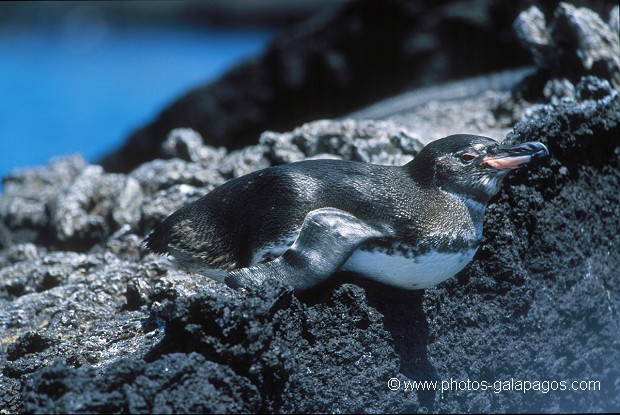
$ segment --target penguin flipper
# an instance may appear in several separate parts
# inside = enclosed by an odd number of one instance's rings
[[[311,211],[306,215],[299,234],[292,246],[279,257],[269,262],[248,268],[242,268],[231,271],[225,278],[226,284],[233,288],[257,286],[268,280],[277,280],[283,283],[291,285],[297,291],[309,288],[328,278],[341,267],[360,244],[368,240],[388,236],[386,232],[378,227],[373,226],[344,211],[333,208],[321,208]]]

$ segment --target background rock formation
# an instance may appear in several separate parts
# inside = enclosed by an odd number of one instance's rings
[[[510,28],[519,13],[531,5],[531,1],[504,1],[488,0],[468,2],[450,1],[446,2],[395,0],[355,0],[334,3],[312,18],[287,30],[275,39],[265,53],[239,66],[215,82],[195,88],[163,110],[157,118],[134,132],[123,147],[103,158],[101,162],[106,170],[127,172],[144,162],[161,156],[160,145],[172,129],[189,127],[199,132],[207,144],[235,149],[254,143],[263,130],[287,130],[316,119],[341,117],[385,97],[407,89],[532,64],[527,48],[523,48]],[[550,21],[559,1],[536,2],[542,10],[535,24],[544,26],[546,13]],[[614,1],[582,1],[607,19]],[[582,19],[574,22],[568,18],[556,31],[564,40],[568,29],[582,28]],[[580,50],[572,43],[560,50]],[[555,50],[555,43],[547,48]]]
[[[587,50],[537,58],[537,70],[513,91],[488,91],[478,96],[428,103],[381,121],[346,120],[310,122],[286,133],[264,132],[255,145],[232,151],[205,145],[200,134],[187,128],[170,131],[157,150],[167,158],[146,161],[126,174],[109,173],[76,157],[58,158],[45,167],[23,171],[5,179],[5,191],[0,201],[0,412],[352,412],[517,412],[618,411],[620,407],[620,347],[617,334],[620,328],[620,98],[612,70],[593,75],[588,68],[567,57],[565,72],[557,60],[564,56],[594,56]],[[477,133],[517,141],[541,140],[551,152],[549,161],[511,174],[487,211],[482,246],[471,265],[452,279],[425,291],[404,291],[344,275],[298,297],[275,285],[249,293],[234,291],[198,275],[183,272],[168,258],[140,255],[140,240],[156,223],[172,211],[229,179],[259,168],[312,157],[334,157],[389,164],[406,162],[429,140],[454,132]],[[404,381],[469,381],[527,381],[599,381],[599,391],[404,391]],[[617,27],[600,16],[601,28],[618,35]],[[389,390],[387,381],[394,377],[401,381],[400,391]],[[572,15],[571,7],[563,6],[555,13]],[[538,15],[530,8],[519,21]],[[613,56],[602,54],[599,62],[613,62]],[[534,35],[520,34],[527,44]]]

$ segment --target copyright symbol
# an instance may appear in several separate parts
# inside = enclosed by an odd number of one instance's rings
[[[399,379],[395,378],[390,378],[387,383],[389,389],[393,391],[395,391],[399,389],[401,385]]]

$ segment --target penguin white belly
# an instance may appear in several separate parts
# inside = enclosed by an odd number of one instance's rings
[[[387,284],[406,289],[424,289],[437,284],[453,276],[464,268],[474,257],[476,249],[472,249],[455,253],[444,253],[433,251],[411,258],[397,253],[389,254],[379,249],[371,251],[356,249],[343,266],[341,270],[355,272],[361,274],[368,278]]]

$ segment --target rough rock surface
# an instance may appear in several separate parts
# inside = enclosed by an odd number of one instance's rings
[[[162,156],[161,144],[172,129],[189,127],[199,132],[208,144],[234,149],[253,143],[263,130],[288,130],[311,120],[340,117],[382,98],[413,88],[530,64],[530,42],[524,49],[509,27],[520,12],[533,3],[527,0],[510,1],[484,0],[466,3],[460,1],[354,0],[335,3],[316,16],[277,37],[263,54],[233,69],[215,82],[192,89],[165,109],[151,122],[132,133],[124,146],[105,157],[101,162],[107,170],[126,172],[146,161]],[[590,50],[588,44],[578,44],[566,35],[575,35],[579,41],[590,39],[583,32],[592,21],[591,16],[574,20],[572,14],[564,13],[567,19],[556,32],[554,47],[566,39],[570,40],[562,52],[576,46]],[[614,0],[575,0],[574,3],[591,7],[606,20],[608,15],[613,17]],[[546,14],[551,14],[561,1],[534,1]],[[602,76],[599,65],[593,61],[592,74]],[[604,37],[609,32],[597,25]],[[591,55],[596,61],[601,55],[596,54]],[[585,57],[584,64],[590,66],[589,60]]]
[[[424,292],[407,292],[359,280],[349,275],[297,298],[278,286],[251,293],[236,292],[208,280],[176,270],[167,258],[138,257],[139,237],[128,228],[86,253],[51,251],[32,243],[14,245],[3,253],[2,286],[2,402],[6,410],[31,412],[270,411],[389,411],[607,411],[620,408],[618,323],[620,282],[620,214],[620,96],[606,81],[586,77],[577,87],[577,97],[557,104],[533,106],[509,136],[512,141],[539,139],[548,144],[552,157],[548,164],[513,174],[488,210],[484,243],[472,264],[454,279]],[[599,380],[601,391],[443,391],[390,391],[386,384],[391,377],[407,380],[544,381]],[[340,146],[342,158],[355,154],[345,134],[322,141],[320,131],[369,131],[374,124],[330,123],[321,121],[284,135],[265,134],[257,148],[267,149],[264,158],[275,161],[283,149],[323,151],[326,145]],[[383,138],[386,144],[401,143],[401,133]]]
[[[157,358],[149,362],[132,359],[119,360],[100,370],[90,367],[71,369],[65,364],[59,363],[34,375],[24,392],[35,399],[26,401],[27,412],[179,412],[262,412],[266,411],[303,412],[324,411],[328,407],[337,412],[360,411],[380,412],[396,408],[405,409],[416,402],[416,396],[393,393],[384,388],[376,388],[374,381],[378,377],[387,379],[398,371],[398,363],[387,332],[381,324],[381,314],[365,303],[363,289],[350,285],[345,285],[313,305],[301,304],[297,298],[277,287],[262,293],[236,298],[218,290],[202,293],[163,305],[156,313],[166,313],[168,321],[166,338],[156,349]],[[323,321],[339,319],[344,314],[352,317],[339,325],[325,325]],[[47,395],[53,391],[56,395],[52,403]],[[209,323],[205,324],[204,314],[210,315]],[[344,389],[349,389],[351,393],[341,396]],[[97,396],[86,401],[84,396]],[[318,382],[325,387],[316,388]]]
[[[579,8],[567,3],[560,3],[554,12],[551,22],[547,24],[543,12],[534,5],[521,13],[514,23],[515,30],[520,40],[529,50],[537,66],[547,80],[543,93],[548,98],[555,96],[570,96],[573,90],[572,85],[578,82],[584,75],[594,75],[608,80],[616,88],[620,88],[620,38],[618,26],[618,5],[610,10],[608,23],[595,12],[587,8]]]
[[[161,144],[172,129],[189,127],[199,132],[208,144],[234,149],[254,143],[263,130],[288,130],[310,120],[339,117],[384,97],[400,92],[404,89],[529,64],[528,54],[512,33],[510,26],[520,11],[532,3],[526,0],[510,1],[483,0],[467,5],[460,1],[354,0],[334,3],[316,16],[276,37],[263,54],[234,69],[215,82],[192,89],[165,109],[151,122],[132,133],[125,145],[101,160],[107,170],[125,172],[148,160],[161,156]],[[595,3],[602,13],[608,13],[613,1]],[[544,5],[551,7],[559,2],[555,0]]]
[[[583,412],[620,411],[620,103],[620,96],[611,79],[585,76],[571,82],[572,93],[532,106],[519,95],[491,95],[468,101],[464,108],[477,113],[469,118],[445,114],[462,106],[451,102],[440,103],[385,121],[316,121],[284,134],[265,132],[256,145],[232,152],[203,145],[199,135],[189,129],[172,131],[160,148],[169,159],[146,162],[127,174],[109,174],[75,156],[54,160],[47,167],[21,171],[6,179],[0,203],[0,413],[35,412],[53,413],[128,412]],[[384,163],[403,163],[429,138],[417,119],[439,124],[442,118],[447,132],[508,131],[510,141],[541,140],[552,154],[548,161],[511,174],[487,210],[483,242],[473,262],[456,277],[425,291],[403,291],[344,274],[302,295],[292,295],[284,287],[272,286],[251,292],[235,291],[201,276],[180,271],[169,258],[140,255],[140,242],[153,225],[171,211],[231,178],[262,167],[310,157],[336,157]],[[438,390],[410,390],[409,381],[436,381]],[[573,381],[598,381],[599,390],[571,390]],[[541,70],[533,77],[542,86],[550,80]],[[387,387],[391,377],[401,382],[398,392]],[[524,380],[533,389],[523,392]]]

